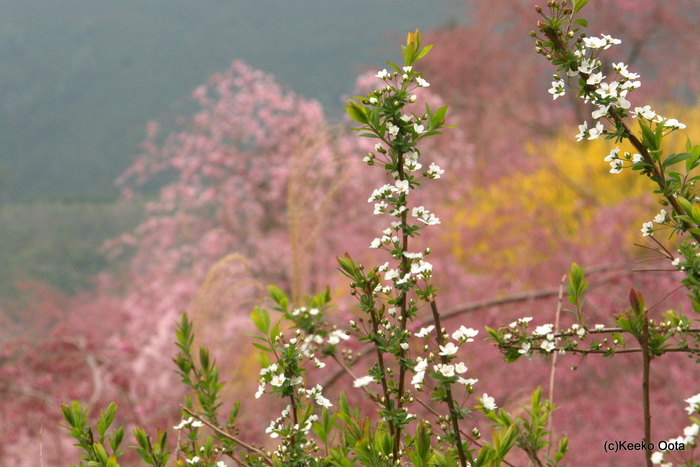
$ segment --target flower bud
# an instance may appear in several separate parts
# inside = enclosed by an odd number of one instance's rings
[[[411,95],[409,99],[409,102],[412,103],[416,102],[417,98],[417,96],[415,95]]]

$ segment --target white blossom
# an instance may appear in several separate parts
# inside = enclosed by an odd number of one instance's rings
[[[553,95],[553,100],[555,100],[559,97],[565,95],[565,88],[564,86],[565,84],[563,80],[558,80],[560,81],[554,81],[552,82],[552,86],[548,91],[549,93]]]
[[[434,366],[434,370],[439,373],[446,377],[453,377],[455,374],[455,369],[454,365],[444,364],[439,364]]]
[[[547,352],[550,352],[555,349],[555,343],[550,340],[546,340],[541,343],[540,347]]]
[[[420,337],[427,337],[430,333],[436,327],[433,325],[429,325],[431,326],[421,328],[419,332],[415,334],[415,336]]]
[[[539,326],[533,331],[533,335],[546,335],[552,332],[553,328],[553,324],[547,324],[545,325]]]
[[[666,221],[667,217],[667,213],[666,210],[662,209],[661,210],[655,217],[654,220],[657,224],[662,224]]]
[[[632,113],[632,116],[635,117],[640,116],[646,119],[651,121],[655,118],[657,114],[653,111],[649,105],[647,105],[643,107],[636,107]]]
[[[416,77],[416,81],[419,87],[429,87],[430,85],[427,81],[420,77]]]
[[[443,356],[447,356],[456,354],[459,348],[453,343],[452,342],[448,342],[445,346],[440,345],[439,347],[441,351],[439,355]]]
[[[484,409],[491,411],[496,409],[497,407],[496,403],[494,398],[489,396],[485,393],[481,399],[482,405]]]
[[[466,328],[463,324],[459,329],[452,334],[452,338],[459,341],[468,342],[472,342],[474,337],[480,332],[471,328]]]

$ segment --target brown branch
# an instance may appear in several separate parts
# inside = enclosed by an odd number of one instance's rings
[[[457,417],[458,413],[455,407],[451,387],[450,385],[446,385],[445,389],[446,397],[446,401],[450,414],[450,419],[452,426],[452,430],[456,439],[456,445],[461,467],[467,467],[467,462],[462,443],[459,427],[459,421]],[[440,316],[435,300],[431,300],[430,305],[434,322],[436,327],[436,332],[438,345],[446,345],[447,339],[444,335],[441,325]],[[442,364],[448,365],[450,360],[447,355],[442,355],[441,360]]]
[[[454,308],[441,314],[441,320],[451,319],[466,313],[479,311],[485,309],[497,306],[550,298],[558,295],[558,289],[552,288],[512,294],[501,298],[483,300],[470,303],[463,306]],[[629,273],[628,265],[622,264],[605,264],[598,266],[592,267],[588,269],[588,273],[593,273],[609,271],[616,271],[610,276],[593,281],[589,285],[589,290],[608,282],[620,275]],[[323,387],[332,386],[344,373],[344,369],[338,369],[328,377],[322,385]],[[356,352],[356,361],[366,356],[375,350],[374,345],[367,345]],[[421,322],[415,321],[418,324],[428,324],[433,322],[432,317],[428,317]]]
[[[248,450],[257,454],[262,457],[265,462],[269,465],[273,465],[268,456],[264,452],[257,448],[224,431],[220,428],[206,420],[195,412],[181,405],[181,409],[207,426],[221,436],[235,442]]]
[[[567,275],[563,275],[560,282],[559,293],[555,318],[554,330],[557,331],[559,330],[561,310],[562,310],[562,303],[564,288],[564,283],[567,279]],[[553,404],[554,398],[554,384],[555,378],[557,357],[558,353],[555,352],[552,359],[551,365],[549,385],[549,398],[550,404]],[[547,451],[547,456],[550,456],[553,438],[553,417],[550,411],[548,418],[548,423],[549,441]]]
[[[649,350],[649,330],[648,309],[645,309],[642,316],[643,324],[642,336],[639,340],[642,352],[643,370],[642,384],[643,400],[644,424],[644,441],[646,446],[649,446],[651,442],[651,420],[650,395],[650,364],[651,358]],[[652,467],[651,457],[652,453],[652,449],[645,449],[646,467]]]
[[[641,155],[646,163],[654,167],[651,170],[654,177],[662,181],[657,183],[661,189],[663,195],[678,215],[687,215],[673,194],[667,192],[666,182],[666,178],[662,168],[657,167],[655,162],[642,142],[630,129],[618,113],[616,108],[611,108],[608,112],[608,116],[618,127],[618,125],[624,129],[625,134],[630,142]],[[688,232],[697,242],[700,243],[700,234]],[[687,224],[685,221],[679,221],[680,226],[684,231],[688,231]]]

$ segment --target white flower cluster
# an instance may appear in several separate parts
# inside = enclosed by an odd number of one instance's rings
[[[580,132],[577,136],[577,141],[587,137],[589,140],[596,139],[602,135],[604,131],[602,123],[598,121],[606,115],[612,106],[626,110],[630,108],[631,104],[627,98],[628,94],[641,86],[638,74],[630,72],[624,63],[613,63],[612,67],[616,74],[617,79],[609,82],[603,81],[608,77],[603,75],[601,69],[602,63],[596,58],[599,52],[608,48],[612,45],[622,43],[618,40],[604,34],[601,38],[584,38],[582,47],[574,52],[578,62],[576,70],[568,70],[567,75],[571,78],[579,76],[585,80],[587,88],[582,96],[586,102],[590,100],[599,107],[591,114],[597,125],[589,130],[585,121],[579,128]],[[553,85],[549,92],[556,98],[564,94],[564,81],[559,78]]]
[[[660,225],[664,224],[668,219],[668,215],[666,211],[662,209],[659,214],[656,215],[653,221],[648,221],[650,222],[643,223],[641,231],[644,236],[652,236],[654,232],[654,222]],[[681,260],[676,259],[673,264],[677,266]]]
[[[186,463],[194,465],[199,463],[201,459],[200,460],[199,456],[195,456],[191,459],[186,459]],[[215,467],[227,467],[227,464],[223,461],[218,461],[215,465]]]
[[[600,37],[584,38],[578,49],[573,52],[577,60],[576,67],[567,70],[567,77],[581,79],[586,83],[581,96],[586,102],[590,101],[598,107],[591,115],[595,123],[591,128],[586,121],[578,127],[577,142],[585,139],[594,140],[606,133],[606,128],[601,120],[607,118],[611,109],[620,110],[623,117],[628,110],[633,117],[645,119],[650,123],[661,125],[669,132],[685,128],[684,124],[675,119],[667,119],[659,115],[648,106],[636,107],[631,111],[631,104],[628,98],[629,94],[641,86],[638,74],[629,71],[627,65],[621,62],[611,64],[616,75],[613,80],[605,81],[607,77],[603,74],[601,61],[597,58],[600,52],[622,42],[606,34]],[[619,157],[619,148],[615,148],[604,160],[612,165],[610,172],[616,174],[621,172],[623,168],[643,162],[642,154],[625,153],[623,158]],[[566,82],[556,74],[549,92],[555,99],[566,94]],[[651,235],[651,230],[647,229],[645,235]],[[623,165],[626,160],[631,165]]]
[[[433,225],[440,224],[440,219],[436,217],[433,213],[431,213],[422,206],[412,208],[411,215],[417,218],[421,222],[425,223],[427,225]]]
[[[487,410],[491,411],[496,409],[498,407],[497,406],[493,397],[488,396],[488,394],[484,393],[483,397],[481,399],[482,406]]]
[[[540,348],[549,353],[556,349],[555,338],[553,332],[554,324],[546,324],[537,327],[531,334],[536,337],[545,336],[545,338],[540,344]],[[514,330],[520,326],[526,328],[528,324],[534,318],[530,317],[523,317],[509,324],[509,328]],[[521,343],[521,347],[517,352],[523,355],[530,355],[532,348],[532,344],[526,340]],[[513,334],[509,332],[503,335],[504,340],[509,340],[513,338]]]
[[[361,377],[354,380],[353,385],[353,387],[357,388],[361,388],[366,386],[375,381],[373,377],[368,375],[368,376]]]
[[[463,362],[453,364],[440,363],[433,366],[433,370],[444,377],[449,378],[465,373],[468,369]],[[418,357],[413,370],[415,373],[411,383],[416,389],[421,390],[430,359]],[[462,326],[452,333],[453,340],[460,344],[472,342],[479,331]],[[460,347],[453,342],[448,342],[444,345],[439,345],[440,350],[439,355],[445,357],[449,357],[457,354]],[[427,327],[420,328],[422,329],[413,335],[426,339],[435,328],[434,324]],[[458,376],[456,382],[471,388],[479,381],[476,379],[468,379]]]
[[[316,403],[320,406],[324,408],[329,408],[333,406],[329,399],[325,398],[322,394],[322,387],[317,384],[314,388],[306,390],[302,388],[299,392],[303,394],[304,392],[307,397],[314,399]]]
[[[404,66],[402,69],[403,73],[401,76],[401,80],[404,82],[411,82],[415,78],[418,87],[428,87],[431,85],[419,75],[414,73],[412,66]],[[393,77],[397,77],[399,73],[389,73],[385,68],[376,74],[376,77],[385,81],[389,80]]]
[[[266,433],[270,434],[270,438],[276,438],[286,429],[285,420],[290,419],[291,409],[292,411],[291,405],[288,405],[282,412],[280,417],[275,420],[272,420],[270,424],[266,429]],[[315,398],[318,404],[326,408],[332,407],[332,405],[329,400],[322,396],[320,386],[317,385],[317,387],[313,389],[305,391],[309,397]],[[318,420],[318,416],[314,414],[308,416],[301,426],[298,424],[294,424],[291,429],[295,431],[300,431],[305,433],[311,430],[313,423]]]
[[[174,429],[178,430],[182,430],[183,428],[187,426],[191,426],[193,428],[202,427],[203,423],[198,420],[196,420],[192,417],[190,417],[186,420],[182,420],[181,423],[176,426],[174,426]]]
[[[631,112],[632,117],[636,118],[640,117],[654,123],[660,124],[663,123],[664,127],[668,127],[671,131],[686,128],[685,124],[681,123],[676,119],[667,119],[653,111],[649,105],[642,107],[635,107],[634,111]]]
[[[633,165],[639,163],[643,161],[641,154],[636,154],[632,155],[630,152],[625,152],[622,160],[619,156],[620,151],[619,147],[614,148],[609,155],[605,157],[605,161],[610,163],[611,167],[610,173],[620,173],[624,167],[623,163],[626,161],[630,161]]]
[[[676,446],[683,445],[687,446],[696,443],[700,434],[700,426],[693,419],[693,424],[684,428],[682,436],[669,440],[666,444],[670,446]],[[689,405],[686,409],[689,415],[692,415],[700,412],[700,393],[685,400]],[[663,467],[670,467],[673,465],[669,462],[664,462],[664,453],[659,451],[653,453],[651,459],[653,464]]]

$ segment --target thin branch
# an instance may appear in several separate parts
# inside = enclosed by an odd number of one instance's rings
[[[680,285],[674,289],[667,294],[665,296],[649,307],[648,306],[647,311],[652,309],[665,300],[672,294],[685,286],[681,285]]]
[[[458,412],[455,408],[451,387],[448,383],[445,388],[446,397],[446,401],[450,414],[450,419],[452,426],[452,430],[456,439],[456,444],[461,466],[466,467],[467,465],[466,455],[465,455],[459,428]],[[440,319],[441,317],[436,304],[435,300],[431,300],[430,305],[436,328],[437,339],[438,345],[446,345],[447,338],[444,336]],[[441,360],[442,364],[447,365],[449,364],[449,357],[446,355],[442,355]]]
[[[555,318],[554,329],[556,333],[559,329],[561,311],[562,309],[562,303],[564,288],[564,283],[567,279],[567,275],[563,275],[560,282],[559,293]],[[549,397],[550,405],[553,404],[554,398],[554,385],[556,369],[556,365],[558,352],[555,352],[552,359],[550,372],[549,389]],[[550,411],[548,418],[548,424],[547,428],[549,441],[547,451],[547,456],[550,456],[553,438],[553,417]]]
[[[44,419],[46,404],[42,404],[42,411],[40,424],[39,437],[39,449],[40,467],[44,467],[43,460],[43,433]]]
[[[642,350],[643,371],[642,384],[643,401],[644,423],[644,441],[646,446],[649,446],[651,442],[651,419],[650,396],[650,364],[651,358],[649,350],[649,331],[648,308],[643,311],[643,326],[642,335],[639,340]],[[652,467],[652,462],[651,457],[652,453],[652,449],[646,449],[645,452],[646,463],[647,467]]]
[[[558,295],[559,289],[545,289],[526,292],[516,293],[500,298],[483,300],[467,304],[463,306],[454,308],[441,314],[441,319],[444,320],[454,318],[466,313],[474,312],[497,306],[550,298]],[[606,283],[621,275],[631,273],[628,269],[629,266],[624,264],[606,264],[588,268],[588,274],[593,273],[609,271],[614,271],[611,275],[591,282],[588,288],[589,290]],[[322,385],[324,387],[331,386],[345,373],[342,368],[337,370],[328,377]],[[374,345],[367,345],[356,352],[356,361],[375,351]],[[422,322],[414,321],[418,325],[428,324],[433,322],[432,317],[426,317]]]
[[[181,405],[181,409],[207,426],[221,436],[235,442],[244,448],[261,456],[268,465],[272,465],[272,462],[264,452],[257,448],[224,431],[220,428],[200,416],[200,415],[184,406]]]

